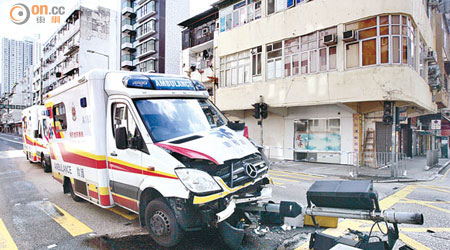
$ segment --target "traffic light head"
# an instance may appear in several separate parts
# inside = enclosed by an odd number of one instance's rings
[[[392,103],[389,101],[385,101],[383,105],[383,123],[386,125],[392,125],[393,121],[392,110]]]
[[[264,119],[266,119],[268,115],[268,105],[266,103],[262,103],[260,106],[261,110],[261,117]]]
[[[260,119],[260,112],[261,108],[260,105],[261,107],[260,103],[256,103],[251,105],[254,107],[254,112],[253,117],[256,119]]]

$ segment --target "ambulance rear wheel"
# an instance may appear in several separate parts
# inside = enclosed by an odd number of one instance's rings
[[[170,207],[167,203],[163,198],[156,198],[148,203],[145,212],[145,222],[150,235],[153,240],[158,244],[165,247],[172,247],[178,244],[183,237],[183,231],[177,222],[174,213]]]
[[[84,200],[83,199],[77,196],[76,195],[73,189],[73,187],[70,181],[71,180],[69,180],[66,185],[68,185],[70,194],[72,199],[76,202],[80,202]]]
[[[41,164],[44,169],[44,172],[48,173],[52,171],[50,162],[47,162],[46,158],[45,158],[44,154],[42,154],[41,159]]]

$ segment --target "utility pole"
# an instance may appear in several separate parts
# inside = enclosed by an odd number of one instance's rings
[[[265,145],[264,144],[263,133],[263,117],[261,114],[260,119],[258,122],[258,123],[260,126],[260,130],[261,142],[261,146]],[[263,103],[263,97],[264,96],[260,95],[260,105],[264,104]]]
[[[391,177],[397,177],[397,171],[396,152],[396,119],[397,115],[396,113],[395,102],[392,102],[393,121],[392,124],[392,134],[391,138],[392,138],[391,158]]]

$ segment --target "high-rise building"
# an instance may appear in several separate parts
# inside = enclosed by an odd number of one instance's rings
[[[6,92],[11,92],[13,84],[20,82],[24,76],[25,69],[33,63],[33,41],[21,41],[7,38],[3,38],[2,41],[2,95]]]
[[[190,0],[124,0],[122,3],[121,35],[122,39],[121,46],[121,69],[133,71],[180,74],[181,28],[176,25],[189,17]]]
[[[12,132],[20,132],[21,112],[26,106],[31,104],[25,99],[28,98],[31,92],[31,88],[28,80],[29,70],[32,66],[34,59],[34,51],[35,41],[27,40],[22,41],[13,39],[3,38],[2,41],[2,65],[1,100],[3,105],[7,105],[1,110],[1,122],[5,129]]]

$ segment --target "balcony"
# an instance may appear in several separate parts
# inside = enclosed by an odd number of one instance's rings
[[[64,49],[64,55],[67,56],[74,53],[74,52],[78,51],[79,47],[79,43],[77,42],[73,42],[71,43],[67,46],[68,47]]]
[[[122,32],[126,34],[131,34],[135,32],[133,27],[135,22],[131,19],[127,18],[128,19],[123,19],[122,22]]]
[[[121,48],[122,50],[131,51],[135,51],[135,49],[134,45],[133,45],[135,41],[134,37],[123,37],[122,40]]]
[[[121,60],[121,66],[122,68],[126,68],[130,69],[135,67],[133,67],[133,63],[134,57],[132,55],[128,54],[126,55],[122,55]]]
[[[122,15],[128,17],[134,17],[135,15],[134,8],[131,2],[127,1],[125,1],[122,6]]]
[[[63,71],[63,75],[65,76],[73,74],[75,70],[77,70],[79,68],[79,64],[75,61],[72,61],[67,64],[66,65],[62,70]],[[56,80],[56,77],[55,78]]]

